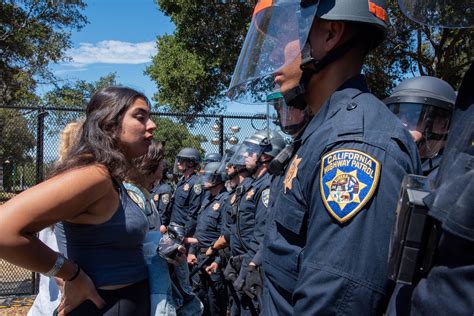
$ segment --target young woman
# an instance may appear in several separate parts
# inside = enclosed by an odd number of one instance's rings
[[[121,183],[133,169],[131,160],[146,153],[151,142],[156,125],[150,120],[150,106],[146,96],[132,89],[123,87],[108,87],[97,92],[91,99],[87,107],[86,116],[79,140],[70,150],[49,179],[22,193],[0,207],[0,257],[16,265],[51,276],[59,277],[65,281],[61,303],[58,308],[59,314],[84,315],[104,314],[125,315],[144,315],[149,313],[149,294],[146,265],[142,250],[143,241],[148,225],[139,208],[130,200]],[[40,230],[59,222],[56,228],[59,247],[68,259],[44,245],[35,235]]]

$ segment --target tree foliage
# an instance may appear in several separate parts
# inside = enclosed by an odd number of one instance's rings
[[[65,59],[65,51],[71,46],[70,35],[70,30],[74,29],[79,30],[87,23],[86,17],[81,14],[81,10],[85,8],[85,4],[79,0],[0,0],[0,103],[11,105],[29,101],[37,101],[38,99],[34,91],[37,85],[42,83],[55,84],[56,80],[53,74],[48,68],[49,63],[58,62]]]
[[[165,117],[153,118],[153,119],[157,126],[157,127],[154,133],[154,139],[163,143],[165,152],[165,158],[170,165],[173,164],[176,156],[181,149],[185,147],[191,147],[196,149],[203,155],[204,151],[201,146],[201,143],[206,141],[206,138],[202,135],[192,135],[185,124],[174,122],[170,119]]]
[[[217,4],[219,1],[198,2],[190,0],[156,0],[160,10],[170,17],[176,26],[175,34],[158,37],[158,52],[146,73],[157,83],[158,91],[154,98],[159,103],[168,106],[171,110],[181,112],[199,112],[219,109],[219,102],[223,100],[223,93],[229,84],[251,17],[254,2]],[[429,75],[438,77],[450,83],[454,88],[458,87],[463,74],[474,56],[472,43],[474,36],[474,31],[463,29],[459,30],[422,27],[406,18],[400,11],[396,0],[388,0],[390,21],[387,39],[382,45],[367,57],[367,62],[364,68],[371,90],[380,98],[387,97],[391,90],[400,80],[418,75]]]
[[[218,109],[230,79],[244,39],[252,10],[252,5],[247,2],[237,3],[221,4],[217,1],[167,0],[157,0],[160,10],[170,17],[176,27],[175,34],[158,37],[157,42],[158,52],[146,72],[157,85],[158,91],[154,97],[155,101],[173,111],[191,113],[214,110]]]
[[[9,160],[17,162],[26,162],[29,158],[28,154],[29,150],[33,149],[35,145],[35,138],[28,126],[28,122],[21,110],[11,109],[0,109],[0,135],[3,135],[0,139],[0,161],[2,164],[5,160]]]
[[[421,75],[435,76],[448,82],[456,89],[460,84],[463,76],[474,57],[473,43],[474,35],[474,29],[446,29],[421,26],[405,17],[400,10],[396,0],[388,0],[390,21],[387,39],[369,56],[365,69],[371,89],[378,97],[383,98],[388,96],[392,88],[400,81],[406,78]]]
[[[71,109],[76,109],[85,110],[88,102],[95,92],[105,87],[117,85],[116,75],[115,73],[111,73],[100,78],[94,82],[88,82],[84,80],[80,80],[66,83],[61,86],[59,86],[45,94],[43,98],[43,103],[47,106],[61,109],[62,108],[67,109],[67,111],[51,111],[52,118],[50,118],[54,124],[49,124],[48,128],[50,133],[56,133],[69,122],[76,120],[85,113],[79,112],[69,111]]]

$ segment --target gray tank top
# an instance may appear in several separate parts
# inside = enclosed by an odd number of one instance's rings
[[[118,183],[119,188],[120,201],[118,209],[108,221],[98,225],[63,222],[57,223],[55,230],[58,243],[58,248],[65,256],[79,265],[93,281],[96,287],[107,285],[113,285],[133,283],[143,280],[148,277],[146,265],[143,254],[143,241],[148,229],[148,223],[140,208],[132,201],[121,183]]]

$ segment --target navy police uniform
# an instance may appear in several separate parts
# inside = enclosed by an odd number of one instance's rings
[[[248,264],[256,254],[263,239],[265,231],[265,221],[268,211],[268,204],[270,181],[270,176],[267,172],[256,179],[252,178],[246,178],[242,184],[242,193],[237,203],[237,210],[234,223],[231,227],[231,237],[230,242],[231,253],[233,257],[239,257],[240,266],[235,267],[239,274],[238,281],[234,282],[240,299],[240,304],[233,305],[232,314],[250,314],[255,315],[258,308],[256,305],[257,300],[253,300],[241,291],[245,280]]]
[[[421,279],[415,287],[399,285],[391,300],[387,315],[471,315],[474,311],[474,216],[473,208],[474,202],[474,134],[473,130],[474,114],[474,95],[471,87],[474,80],[474,62],[467,73],[460,88],[455,108],[452,125],[437,176],[435,180],[435,191],[423,200],[429,209],[429,215],[438,220],[441,225],[441,235],[434,264],[426,278]]]
[[[151,195],[158,211],[160,215],[162,225],[168,226],[170,221],[168,208],[170,204],[172,195],[172,190],[170,186],[164,181],[160,181],[151,191]]]
[[[221,235],[222,227],[224,221],[226,209],[225,205],[228,195],[224,187],[217,195],[213,196],[206,194],[203,200],[203,203],[198,215],[196,230],[194,237],[198,240],[198,244],[192,246],[188,252],[196,255],[199,263],[206,259],[205,252]],[[200,271],[198,277],[198,295],[205,306],[204,313],[210,315],[225,315],[227,310],[227,294],[226,287],[223,281],[222,269],[221,268],[222,264],[220,256],[216,256],[213,261],[218,263],[219,267],[215,273],[208,275],[206,272]]]
[[[387,297],[390,293],[387,275],[387,260],[390,235],[394,220],[399,189],[403,176],[408,173],[419,173],[421,168],[416,145],[401,123],[382,102],[369,93],[364,76],[358,75],[347,81],[333,94],[312,119],[301,136],[301,144],[294,154],[284,175],[278,178],[279,190],[272,193],[270,209],[271,218],[264,241],[263,256],[264,285],[263,296],[263,315],[318,315],[327,314],[350,315],[370,315],[382,313],[386,306]]]
[[[172,203],[170,207],[170,221],[186,227],[187,236],[192,236],[196,227],[197,215],[201,205],[202,186],[199,182],[199,175],[193,174],[187,179],[184,177],[181,178],[177,185],[172,199]]]

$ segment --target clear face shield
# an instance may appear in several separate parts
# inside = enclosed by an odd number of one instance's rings
[[[474,26],[474,8],[472,0],[398,0],[400,8],[405,15],[414,21],[425,25],[449,28],[465,28]]]
[[[190,159],[178,156],[175,159],[174,165],[173,168],[173,173],[177,175],[182,175],[189,167],[189,165],[193,163]]]
[[[249,30],[242,48],[228,91],[228,96],[235,101],[245,103],[264,103],[268,92],[272,90],[277,81],[295,82],[291,88],[286,84],[281,84],[281,90],[294,88],[298,83],[301,73],[299,67],[301,59],[301,43],[305,43],[309,33],[318,6],[316,1],[310,5],[302,5],[301,1],[281,0],[260,0],[255,8]],[[290,76],[284,68],[297,68],[295,74]]]
[[[411,134],[418,147],[419,152],[421,159],[431,158],[437,155],[439,152],[445,145],[448,134],[451,118],[451,111],[430,105],[415,103],[396,103],[388,105],[389,109],[401,120],[405,127]]]
[[[284,100],[283,95],[279,92],[273,92],[267,96],[267,105],[270,118],[278,125],[279,125],[282,131],[283,132],[293,137],[296,137],[300,131],[304,128],[309,120],[309,116],[308,112],[306,108],[302,110],[294,107],[289,107]]]
[[[216,172],[210,172],[212,173],[206,172],[204,171],[201,176],[200,178],[200,182],[206,190],[207,189],[211,188],[221,183],[222,183],[222,178],[220,174]]]
[[[232,157],[229,162],[232,166],[237,167],[239,166],[244,167],[248,170],[254,169],[257,165],[257,162],[265,149],[261,146],[252,142],[244,141],[237,151]]]

